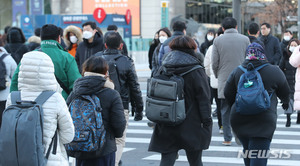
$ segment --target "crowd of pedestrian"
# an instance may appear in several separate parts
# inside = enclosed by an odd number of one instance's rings
[[[236,20],[231,17],[226,17],[218,29],[209,29],[205,36],[205,40],[201,45],[194,39],[186,35],[187,23],[180,21],[173,22],[172,32],[167,28],[161,28],[156,32],[148,54],[151,77],[166,80],[174,76],[184,82],[183,86],[185,118],[180,124],[168,125],[158,122],[150,122],[153,132],[148,150],[161,153],[160,166],[170,166],[175,164],[179,149],[185,149],[190,166],[202,166],[202,152],[209,148],[212,135],[212,114],[217,116],[219,132],[224,138],[223,145],[230,146],[234,136],[236,144],[241,144],[244,150],[269,150],[276,126],[278,97],[287,116],[286,127],[291,127],[291,115],[300,109],[300,58],[300,41],[293,37],[293,32],[287,30],[282,36],[282,41],[272,35],[271,25],[265,22],[259,26],[256,22],[249,24],[247,31],[248,37],[239,33]],[[144,103],[133,60],[128,55],[127,47],[120,34],[116,25],[110,25],[104,35],[95,22],[88,21],[78,27],[71,25],[63,29],[52,24],[48,24],[36,29],[34,34],[27,41],[21,29],[16,27],[6,27],[5,32],[0,39],[0,131],[15,130],[10,128],[9,119],[12,106],[21,106],[26,101],[33,101],[41,94],[48,91],[54,92],[41,106],[43,110],[42,131],[43,154],[48,160],[47,165],[68,165],[68,156],[76,157],[76,166],[117,166],[122,165],[122,155],[126,140],[126,135],[131,107],[135,122],[143,119]],[[240,87],[248,89],[257,86],[255,81],[250,80],[257,75],[263,84],[265,100],[269,105],[264,111],[257,113],[248,113],[250,109],[240,110]],[[267,159],[259,159],[257,155],[252,158],[244,158],[244,165],[267,166]],[[6,136],[0,132],[0,152],[4,152]],[[0,165],[9,165],[14,159],[0,157]],[[20,92],[20,98],[15,99],[15,90]],[[296,124],[300,124],[300,112],[298,112]],[[54,139],[55,151],[50,153],[52,144]],[[213,98],[216,104],[216,109],[212,111]],[[245,76],[249,82],[241,82]],[[151,106],[146,100],[146,109]],[[158,116],[169,116],[162,112]]]

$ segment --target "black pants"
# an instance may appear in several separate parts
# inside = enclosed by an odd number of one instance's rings
[[[218,123],[219,128],[221,128],[222,124],[222,120],[221,109],[221,101],[218,97],[218,89],[212,88],[211,89],[211,94],[212,98],[215,98],[216,106],[217,115]]]
[[[0,126],[1,128],[2,120],[2,114],[5,108],[6,102],[7,101],[0,101]]]
[[[80,159],[76,159],[76,166],[115,166],[115,152],[113,152],[109,154],[108,155],[93,159],[82,160]]]
[[[198,150],[200,151],[186,151],[187,158],[190,166],[203,166],[202,161],[202,150]],[[162,153],[161,155],[161,159],[160,166],[173,166],[175,163],[177,157],[178,151],[174,151],[176,152],[166,153]]]

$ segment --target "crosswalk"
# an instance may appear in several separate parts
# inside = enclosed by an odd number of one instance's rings
[[[148,121],[146,117],[141,121],[135,122],[132,117],[130,117],[127,133],[126,145],[124,151],[122,159],[124,166],[153,165],[159,165],[160,159],[160,154],[158,153],[148,152],[148,146],[152,135],[153,129],[147,126]],[[270,158],[268,161],[268,165],[273,166],[300,166],[300,125],[295,124],[296,122],[296,114],[292,114],[292,123],[291,127],[287,128],[285,126],[286,118],[284,114],[280,114],[278,117],[277,128],[274,135],[271,145],[271,150],[278,153],[278,158]],[[242,147],[233,142],[232,146],[224,146],[221,144],[223,140],[223,135],[219,133],[217,125],[217,120],[218,119],[214,118],[213,136],[209,149],[203,152],[203,162],[205,166],[240,166],[244,165],[242,158],[238,158],[238,154],[242,149]],[[184,151],[179,151],[179,157],[176,162],[175,166],[183,166],[188,165],[187,158]],[[281,153],[284,152],[291,154],[289,158],[285,158],[284,154]],[[132,156],[136,156],[133,160]]]

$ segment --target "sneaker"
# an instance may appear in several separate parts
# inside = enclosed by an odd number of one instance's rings
[[[148,127],[154,128],[155,127],[155,123],[153,122],[149,122],[147,123]]]
[[[221,128],[219,130],[219,134],[223,134],[223,127],[221,125]]]
[[[212,114],[213,117],[217,117],[217,110],[215,110]]]
[[[224,141],[222,144],[226,146],[231,146],[231,141]]]

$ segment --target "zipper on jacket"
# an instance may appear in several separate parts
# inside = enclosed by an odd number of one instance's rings
[[[16,119],[17,123],[16,121],[15,132],[15,144],[16,150],[17,164],[19,166],[18,153],[18,146],[17,139],[18,141],[17,137],[18,139],[17,134],[17,130],[19,117],[23,114],[21,113],[19,113],[16,117],[17,121]]]

